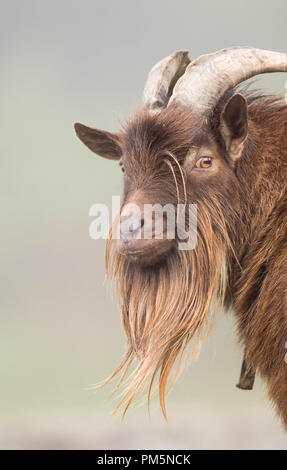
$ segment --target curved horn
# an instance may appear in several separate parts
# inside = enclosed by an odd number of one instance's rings
[[[212,111],[219,100],[227,90],[233,87],[257,74],[272,72],[287,72],[287,54],[278,52],[268,51],[247,47],[233,47],[210,54],[201,56],[197,59],[189,64],[183,76],[179,79],[174,88],[169,104],[174,103],[186,106],[191,106],[195,113],[202,114],[206,114]]]
[[[188,51],[178,51],[163,59],[152,68],[149,74],[144,88],[143,97],[143,104],[151,110],[159,110],[166,106],[171,95],[176,82],[183,74],[187,66],[190,62],[188,55]]]

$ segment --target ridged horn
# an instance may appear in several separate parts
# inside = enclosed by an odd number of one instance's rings
[[[172,96],[169,101],[169,105],[173,103],[178,104],[192,108],[195,113],[202,115],[207,114],[212,111],[220,99],[227,90],[252,77],[258,74],[273,72],[287,72],[287,54],[247,47],[231,47],[214,53],[201,56],[189,64],[185,71],[184,75],[178,80],[174,87]]]
[[[190,61],[188,55],[188,51],[178,51],[163,59],[154,66],[149,73],[144,89],[143,96],[143,105],[153,111],[159,110],[167,106],[168,102],[173,90],[174,86],[177,81],[184,73]]]

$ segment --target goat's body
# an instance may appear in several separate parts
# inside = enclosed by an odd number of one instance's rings
[[[260,99],[249,107],[249,135],[244,152],[237,168],[237,175],[244,191],[248,195],[242,210],[242,218],[244,222],[244,242],[237,250],[240,267],[234,261],[229,265],[230,272],[231,296],[237,321],[239,337],[244,346],[247,363],[259,372],[267,382],[269,395],[275,404],[285,426],[287,426],[287,365],[286,361],[287,329],[287,186],[287,105],[278,104],[266,99]]]
[[[120,385],[134,364],[119,406],[124,403],[126,411],[136,394],[148,386],[148,400],[154,387],[158,386],[160,405],[166,417],[165,398],[167,384],[174,385],[190,343],[195,354],[207,331],[215,308],[232,307],[237,321],[238,335],[244,349],[245,358],[239,387],[251,388],[256,369],[267,382],[269,395],[287,428],[287,189],[287,104],[278,98],[266,97],[237,89],[237,85],[255,75],[268,72],[287,71],[287,55],[245,47],[227,49],[201,57],[191,63],[186,51],[178,51],[157,63],[150,73],[145,87],[143,107],[128,122],[121,132],[111,133],[76,123],[76,134],[92,151],[108,159],[118,160],[125,174],[123,200],[120,216],[120,240],[111,237],[107,244],[107,265],[115,282],[127,343],[127,353],[111,378],[121,372]],[[196,242],[193,249],[180,249],[181,235],[187,224],[177,217],[174,234],[170,237],[167,220],[162,220],[162,227],[146,219],[145,205],[169,205],[181,215],[183,206],[187,215],[190,204],[197,204],[196,227]],[[161,237],[145,237],[145,228],[150,228],[154,236],[159,231]]]
[[[177,332],[178,340],[185,344],[191,336],[196,342],[196,335],[203,336],[210,313],[223,306],[233,308],[236,319],[239,338],[245,352],[245,363],[251,371],[256,370],[267,381],[270,398],[275,404],[285,426],[287,427],[287,364],[285,360],[287,337],[287,187],[287,105],[277,99],[247,93],[248,111],[248,135],[241,157],[232,168],[221,168],[220,179],[210,176],[207,185],[205,180],[190,180],[188,199],[198,205],[197,248],[188,252],[172,252],[158,265],[142,269],[116,254],[113,267],[119,298],[123,298],[122,315],[131,347],[121,367],[130,362],[138,347],[144,349],[149,342],[158,347],[160,339],[164,343],[158,350],[165,353],[160,357],[164,371],[172,369],[178,349],[166,340]],[[199,129],[191,112],[169,108],[158,115],[141,113],[129,124],[125,134],[125,155],[141,155],[140,161],[130,157],[125,163],[128,173],[138,175],[135,182],[139,182],[140,165],[145,167],[146,184],[153,180],[153,160],[157,162],[158,154],[164,143],[177,155],[178,160],[184,167],[186,147],[194,134],[198,140],[213,139],[221,153],[225,154],[218,131],[208,127]],[[152,347],[137,370],[139,384],[152,371],[156,360],[155,352]],[[220,104],[217,112],[219,116],[231,94],[227,93]],[[126,393],[134,393],[140,386],[134,381]],[[141,325],[152,325],[155,320],[158,326],[147,330]],[[153,193],[160,197],[163,189],[157,186]],[[161,403],[164,403],[164,387],[160,385]],[[189,293],[189,297],[178,295],[182,289]],[[128,180],[126,188],[127,193],[133,193]],[[166,315],[170,320],[164,321]]]

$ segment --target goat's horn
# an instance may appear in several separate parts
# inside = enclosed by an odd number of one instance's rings
[[[175,84],[179,78],[183,75],[187,66],[190,62],[188,55],[188,51],[178,51],[163,59],[152,68],[149,74],[144,88],[143,97],[143,104],[151,110],[159,110],[167,105]]]
[[[174,87],[172,96],[169,101],[169,104],[174,103],[193,108],[195,113],[204,115],[212,111],[219,100],[227,90],[233,87],[257,74],[272,72],[287,72],[287,54],[278,52],[268,51],[247,47],[233,47],[210,54],[201,56],[197,59],[189,64],[185,71],[184,75],[178,80]]]

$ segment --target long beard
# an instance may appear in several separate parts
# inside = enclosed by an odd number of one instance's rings
[[[152,392],[157,388],[162,412],[166,419],[165,396],[172,389],[187,357],[191,358],[198,354],[202,341],[209,332],[216,308],[221,308],[224,302],[226,282],[226,249],[229,239],[226,227],[223,222],[224,218],[220,216],[220,207],[206,201],[198,210],[197,248],[189,251],[171,250],[161,262],[151,267],[143,267],[130,261],[125,257],[117,253],[114,239],[107,241],[107,270],[109,277],[114,280],[127,342],[127,350],[126,355],[113,374],[107,378],[103,385],[121,372],[120,378],[115,390],[121,385],[125,387],[122,397],[115,411],[122,406],[124,415],[136,394],[141,391],[146,391],[149,405]]]

